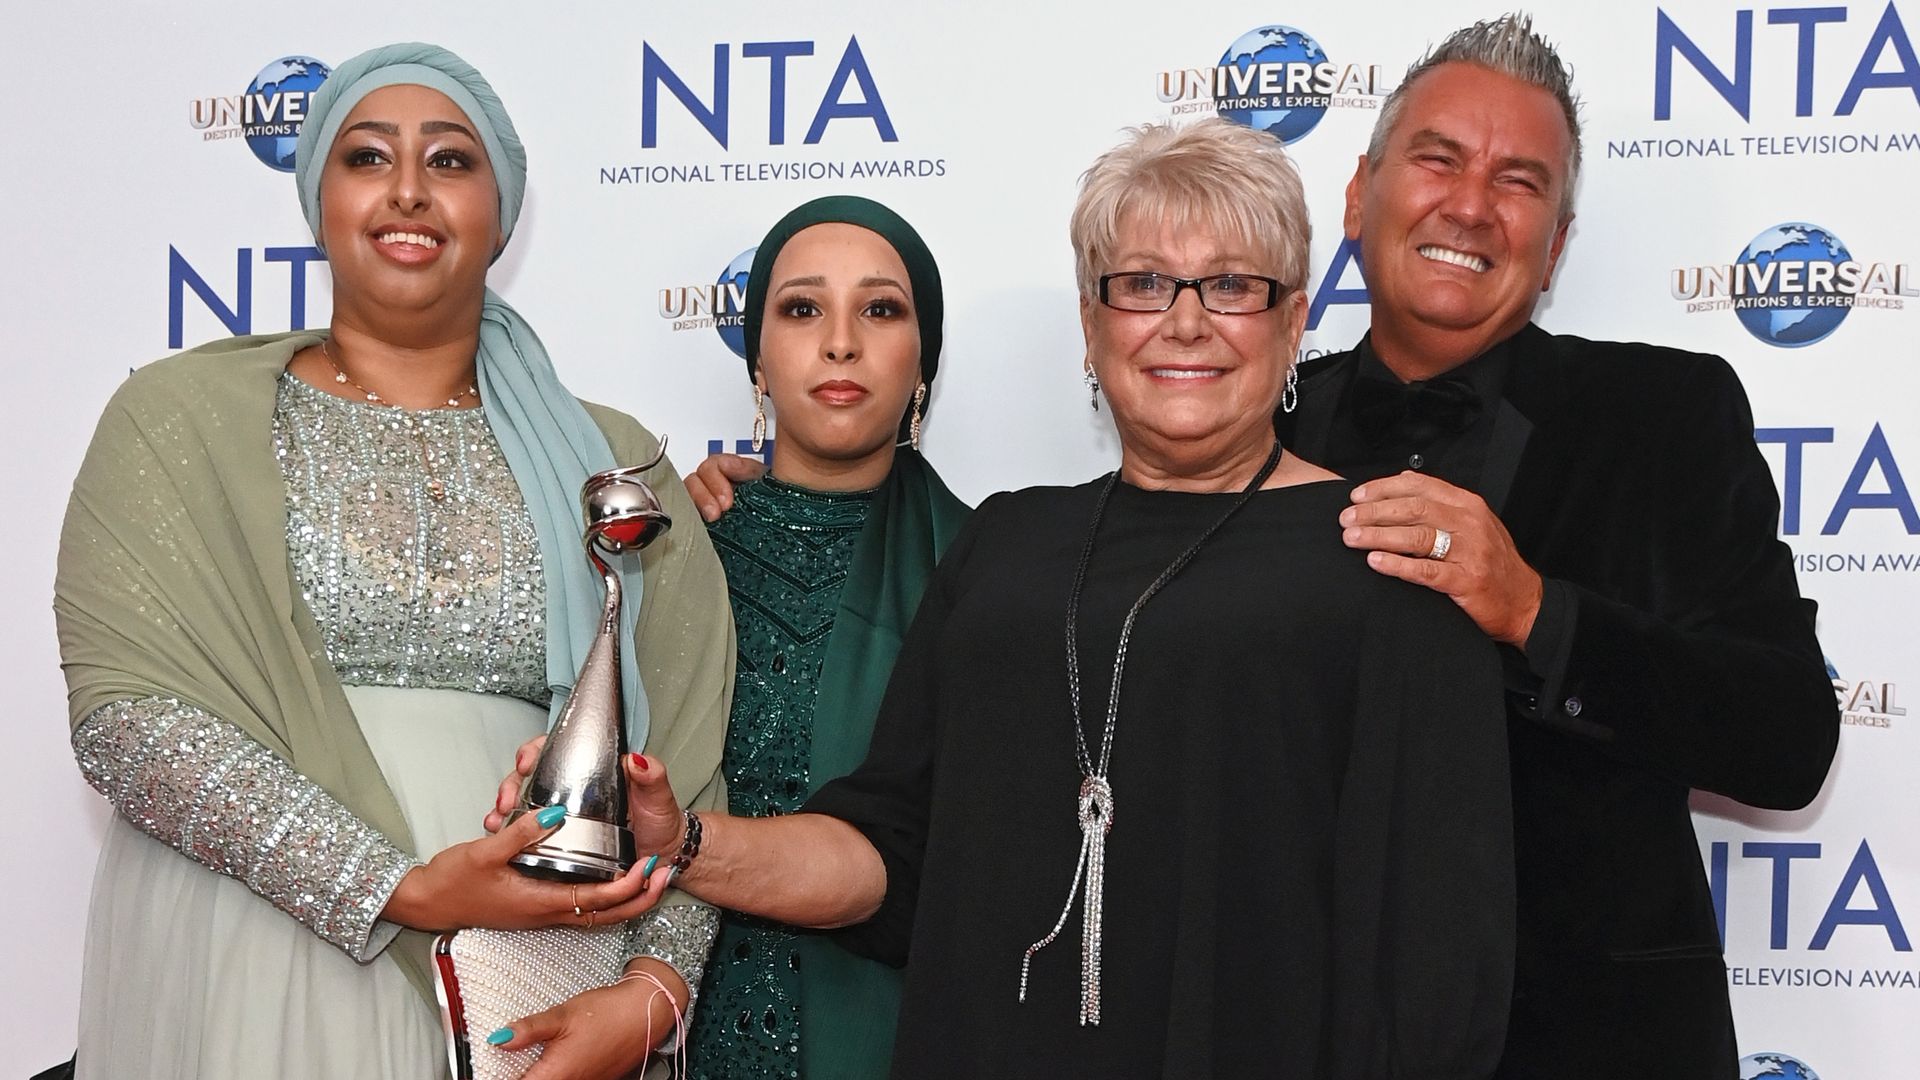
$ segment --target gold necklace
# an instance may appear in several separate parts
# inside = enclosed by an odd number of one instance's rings
[[[376,392],[349,377],[331,353],[329,340],[324,339],[321,343],[323,355],[334,372],[335,383],[350,385],[362,392],[369,403],[390,403]],[[436,405],[433,409],[458,407],[462,398],[477,397],[477,386],[471,383],[466,389],[444,401],[444,405]]]
[[[437,502],[444,501],[447,495],[447,488],[443,481],[432,475],[433,467],[424,429],[415,424],[413,428],[420,449],[422,465],[426,480],[426,489],[430,497]],[[329,340],[323,339],[321,344],[324,357],[334,372],[336,383],[351,385],[364,394],[369,403],[388,404],[379,394],[349,377],[332,355]],[[441,409],[458,407],[461,400],[468,397],[477,397],[477,387],[471,383],[464,391],[445,400],[445,404],[421,411],[437,411]]]

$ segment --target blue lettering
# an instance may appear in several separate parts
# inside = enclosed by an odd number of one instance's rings
[[[1822,8],[1796,8],[1774,9],[1769,12],[1768,22],[1773,25],[1792,24],[1798,26],[1796,74],[1796,99],[1795,116],[1811,116],[1816,26],[1824,22],[1845,22],[1848,14],[1846,8],[1826,7]]]
[[[316,246],[272,247],[264,249],[263,260],[267,262],[287,262],[290,267],[289,330],[305,329],[307,264],[316,261],[325,262],[325,256]]]
[[[221,300],[214,290],[174,247],[169,244],[169,301],[168,348],[183,348],[184,295],[183,288],[191,289],[231,334],[242,335],[250,333],[252,321],[251,290],[251,248],[239,248],[236,257],[236,287],[235,302],[231,307]]]
[[[899,141],[855,36],[850,38],[848,46],[830,81],[826,92],[804,139],[806,145],[818,144],[829,120],[866,117],[872,120],[882,141],[887,142]],[[862,100],[850,103],[840,100],[850,78],[859,84]]]
[[[1752,56],[1752,11],[1737,10],[1734,55],[1734,74],[1730,77],[1720,70],[1688,36],[1676,26],[1663,10],[1656,8],[1654,120],[1671,119],[1671,93],[1674,55],[1677,51],[1743,119],[1750,119]]]
[[[1711,900],[1719,932],[1720,943],[1723,950],[1726,944],[1726,916],[1729,843],[1722,841],[1711,843],[1709,865],[1709,885]]]
[[[1909,536],[1920,534],[1920,517],[1880,424],[1876,422],[1822,530],[1822,535],[1836,535],[1851,512],[1860,509],[1893,509],[1897,511]],[[1866,492],[1862,490],[1869,474],[1877,464],[1889,489],[1884,492]]]
[[[764,439],[762,451],[753,450],[751,438],[736,439],[732,453],[744,457],[757,457],[770,468],[775,442],[773,438]],[[724,439],[709,439],[707,452],[709,456],[727,452]]]
[[[1863,91],[1870,88],[1907,88],[1913,93],[1916,103],[1920,103],[1920,61],[1893,4],[1889,3],[1876,27],[1846,88],[1836,109],[1836,115],[1851,115]],[[1890,45],[1902,67],[1898,71],[1884,72],[1875,71],[1879,61]]]
[[[767,58],[769,62],[769,141],[771,145],[784,145],[785,132],[787,59],[797,56],[809,56],[813,54],[813,42],[763,42],[743,44],[741,51],[744,58]]]
[[[1760,444],[1781,443],[1785,448],[1785,460],[1782,480],[1783,494],[1780,529],[1783,535],[1798,535],[1800,531],[1803,449],[1807,443],[1830,443],[1834,441],[1834,428],[1762,428],[1755,431],[1756,442]]]
[[[642,148],[657,147],[657,117],[659,88],[663,83],[669,91],[724,149],[728,144],[729,83],[728,75],[729,63],[728,46],[723,43],[714,45],[713,105],[707,106],[647,43],[643,43],[642,72]]]
[[[1370,297],[1364,283],[1364,268],[1359,240],[1344,237],[1335,252],[1310,304],[1306,330],[1311,331],[1318,327],[1328,307],[1337,304],[1370,304]],[[1339,285],[1350,265],[1358,268],[1362,275],[1362,285],[1358,288],[1347,288]]]
[[[1820,858],[1821,845],[1817,843],[1749,842],[1742,845],[1743,858],[1767,858],[1773,862],[1770,903],[1770,929],[1769,948],[1777,950],[1787,948],[1787,932],[1790,901],[1790,863],[1795,858]]]
[[[1827,949],[1836,928],[1841,925],[1875,925],[1884,928],[1894,949],[1901,952],[1912,951],[1912,946],[1895,909],[1867,842],[1863,839],[1809,946],[1812,951]],[[1860,883],[1865,884],[1873,904],[1871,908],[1857,909],[1848,906]]]

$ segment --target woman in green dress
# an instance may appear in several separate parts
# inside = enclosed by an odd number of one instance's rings
[[[941,351],[943,301],[937,265],[916,231],[893,211],[864,197],[836,196],[809,201],[780,220],[760,244],[750,272],[745,314],[746,358],[756,401],[755,441],[765,439],[767,402],[779,421],[769,474],[730,491],[727,511],[708,527],[726,573],[737,629],[736,680],[723,761],[730,812],[754,817],[790,813],[825,782],[852,771],[865,755],[880,698],[929,574],[968,512],[917,450],[919,430]],[[763,920],[725,913],[689,1030],[688,1076],[702,1080],[814,1077],[861,1080],[887,1074],[898,1002],[898,970],[852,955],[822,937]],[[608,1036],[614,1024],[570,1023],[567,1005],[512,1025],[512,1049],[568,1027]],[[517,776],[501,786],[501,810],[517,787]]]
[[[852,196],[808,202],[777,223],[758,249],[749,280],[746,333],[748,368],[754,382],[759,432],[768,398],[778,423],[769,476],[738,488],[732,508],[710,528],[729,583],[738,641],[735,694],[723,762],[732,813],[760,816],[792,812],[825,781],[849,772],[863,758],[884,683],[927,576],[967,512],[917,451],[919,427],[940,354],[943,303],[937,266],[912,226],[878,203]],[[778,924],[726,914],[693,1021],[689,1063],[695,1078],[880,1077],[887,1070],[897,1003],[898,971],[851,955],[829,941]]]
[[[589,472],[650,459],[658,445],[631,417],[577,401],[564,387],[530,326],[486,286],[486,271],[512,235],[525,188],[526,156],[498,97],[474,68],[433,45],[392,45],[343,62],[311,102],[296,158],[301,204],[331,266],[334,305],[328,329],[219,341],[141,368],[108,404],[74,487],[61,540],[55,606],[76,756],[87,778],[112,804],[89,912],[79,1028],[78,1076],[171,1079],[351,1077],[424,1080],[448,1069],[422,931],[577,924],[580,904],[609,924],[635,909],[640,878],[578,889],[522,876],[506,860],[552,819],[480,838],[480,817],[506,755],[542,729],[578,668],[599,610],[599,581],[580,554],[577,492]],[[733,651],[718,562],[669,465],[649,474],[676,520],[674,530],[626,567],[628,727],[635,746],[691,764],[690,797],[718,800],[717,773]],[[712,909],[680,897],[630,924],[629,963],[686,995],[696,987],[717,920]],[[633,982],[596,993],[627,1010],[659,1009],[653,1032],[670,1031],[670,1017]],[[551,1047],[543,1066],[591,1076]]]

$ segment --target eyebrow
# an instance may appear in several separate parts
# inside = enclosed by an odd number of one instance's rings
[[[441,120],[423,121],[420,127],[421,134],[439,134],[455,132],[465,135],[470,139],[478,140],[468,128],[456,122]],[[346,131],[369,130],[393,137],[397,137],[401,134],[399,126],[389,121],[373,120],[365,120],[349,126]]]
[[[1113,265],[1146,264],[1168,261],[1164,254],[1144,251],[1130,251],[1110,260]],[[1216,269],[1237,262],[1254,263],[1252,258],[1236,253],[1222,252],[1202,262],[1203,267]],[[1166,276],[1178,276],[1166,271],[1128,271],[1132,272],[1151,272],[1160,273]]]
[[[1500,170],[1515,169],[1530,174],[1538,180],[1543,188],[1552,188],[1554,179],[1552,172],[1546,163],[1540,159],[1521,156],[1508,156],[1498,160],[1497,164]],[[1463,159],[1470,156],[1464,144],[1433,129],[1423,129],[1411,135],[1409,147],[1437,146]]]
[[[776,291],[799,287],[822,288],[827,286],[826,278],[820,274],[790,279],[782,283]],[[869,276],[862,279],[856,284],[856,288],[864,288],[882,286],[890,286],[906,292],[905,286],[893,278],[881,276]]]

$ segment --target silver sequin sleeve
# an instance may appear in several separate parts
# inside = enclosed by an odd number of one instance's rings
[[[84,777],[135,827],[214,871],[235,878],[325,940],[365,963],[388,945],[401,928],[377,918],[402,876],[418,863],[288,763],[236,727],[190,705],[164,698],[139,698],[110,703],[91,713],[73,733],[72,745]]]
[[[685,1016],[690,1023],[708,956],[719,929],[719,911],[699,902],[656,908],[628,924],[628,953],[631,958],[647,957],[659,960],[674,969],[686,983],[689,993]]]

